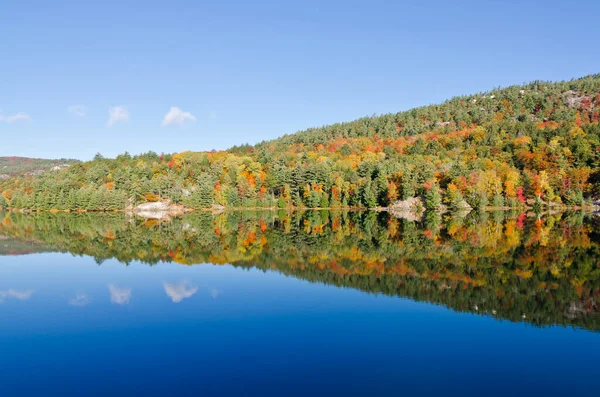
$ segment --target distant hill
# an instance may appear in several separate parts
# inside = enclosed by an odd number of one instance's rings
[[[393,207],[400,209],[419,208],[462,211],[470,209],[560,206],[589,206],[600,199],[600,75],[592,75],[575,80],[560,82],[534,82],[451,99],[443,103],[306,130],[252,146],[244,145],[217,152],[186,152],[170,155],[159,155],[152,152],[136,156],[125,154],[111,160],[98,155],[93,161],[78,164],[61,171],[43,173],[38,177],[14,178],[0,183],[0,206],[16,209],[41,210],[114,210],[145,202],[168,200],[195,209],[212,207],[351,208]]]
[[[12,177],[23,176],[36,176],[48,170],[64,168],[79,160],[67,159],[44,159],[20,157],[0,157],[0,180],[5,180]]]
[[[55,252],[36,240],[30,239],[14,238],[0,234],[0,256],[13,256],[49,252]]]

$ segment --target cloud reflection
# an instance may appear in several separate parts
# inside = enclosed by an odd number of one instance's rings
[[[185,299],[190,297],[194,295],[198,290],[198,288],[194,286],[190,286],[188,282],[183,281],[178,284],[172,284],[164,283],[164,287],[165,291],[174,303],[178,303]]]
[[[75,297],[69,300],[69,305],[82,307],[87,305],[90,301],[90,297],[85,293],[78,293]]]
[[[5,290],[0,290],[0,303],[4,302],[7,298],[12,298],[20,300],[26,300],[30,298],[34,292],[34,290],[20,290],[9,289]]]
[[[131,288],[119,288],[113,284],[109,284],[108,286],[111,296],[111,302],[117,304],[121,305],[128,304],[131,297]]]

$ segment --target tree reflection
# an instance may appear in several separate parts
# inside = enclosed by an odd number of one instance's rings
[[[126,264],[137,261],[153,265],[163,262],[174,262],[186,265],[205,263],[222,264],[271,270],[307,280],[440,304],[456,310],[488,315],[513,321],[524,321],[537,325],[571,325],[592,330],[600,329],[598,298],[600,291],[600,244],[598,219],[579,213],[535,215],[515,212],[477,213],[446,215],[427,213],[421,221],[398,219],[386,213],[366,212],[245,212],[219,214],[199,213],[168,220],[147,220],[120,214],[5,214],[1,216],[0,234],[6,236],[6,241],[28,241],[31,251],[58,251],[94,257],[98,263],[113,258]],[[170,298],[178,302],[195,293],[194,286],[164,284]]]

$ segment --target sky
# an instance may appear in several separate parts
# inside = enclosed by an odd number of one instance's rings
[[[418,1],[191,1],[18,1],[5,1],[0,9],[0,156],[91,159],[98,152],[109,158],[124,153],[199,151],[225,148],[244,143],[254,143],[313,127],[440,102],[452,97],[535,80],[565,80],[600,72],[600,54],[595,28],[600,11],[600,0],[583,0],[578,2],[517,0],[448,1],[444,0]]]

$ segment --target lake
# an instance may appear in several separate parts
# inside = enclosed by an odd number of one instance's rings
[[[584,213],[542,214],[511,212],[452,215],[427,214],[421,221],[399,219],[386,213],[313,211],[304,213],[266,212],[196,213],[172,219],[142,219],[119,213],[41,214],[0,213],[0,382],[3,396],[44,395],[319,395],[342,394],[379,395],[443,394],[448,395],[598,395],[600,388],[600,220]]]

